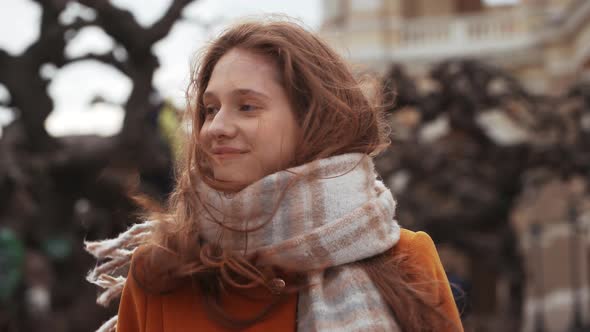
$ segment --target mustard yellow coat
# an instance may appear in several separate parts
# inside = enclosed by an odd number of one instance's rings
[[[119,307],[117,332],[172,332],[201,331],[206,332],[233,331],[222,326],[208,317],[201,301],[198,287],[188,284],[164,295],[157,295],[148,293],[142,289],[130,274],[124,289]],[[402,229],[400,239],[396,246],[392,249],[392,253],[399,251],[409,255],[409,262],[424,269],[427,273],[428,282],[434,281],[434,296],[440,300],[442,304],[441,308],[449,320],[456,323],[460,328],[461,324],[458,311],[454,302],[447,278],[432,240],[425,232],[414,232]],[[296,318],[297,294],[292,294],[263,320],[243,331],[249,332],[296,331]],[[222,295],[221,302],[224,309],[234,317],[243,319],[251,317],[258,313],[271,302],[241,295],[232,293]]]

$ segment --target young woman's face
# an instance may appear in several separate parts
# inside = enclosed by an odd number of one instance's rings
[[[215,179],[245,185],[252,183],[265,176],[288,167],[293,160],[300,129],[285,91],[279,81],[279,74],[276,65],[265,57],[246,50],[234,49],[225,54],[214,67],[210,80],[203,96],[205,119],[199,134],[203,146],[211,155],[209,162]]]

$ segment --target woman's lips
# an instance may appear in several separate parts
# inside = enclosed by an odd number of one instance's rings
[[[218,147],[211,149],[211,151],[216,159],[231,159],[239,157],[244,154],[248,152],[248,151],[230,147]]]
[[[241,157],[245,153],[222,153],[220,154],[214,154],[215,158],[218,159],[224,160],[227,159],[233,159]]]

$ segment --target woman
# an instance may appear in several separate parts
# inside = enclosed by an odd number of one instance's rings
[[[295,24],[283,22],[241,23],[228,29],[208,47],[193,75],[187,95],[192,128],[183,161],[179,163],[177,185],[165,209],[151,213],[149,222],[137,225],[113,240],[88,244],[88,250],[99,258],[110,257],[110,261],[97,266],[88,279],[107,289],[99,298],[99,303],[107,303],[123,290],[118,315],[103,326],[105,331],[116,325],[118,332],[137,331],[341,331],[463,331],[445,274],[431,239],[426,233],[401,230],[394,219],[395,200],[375,174],[372,157],[388,145],[386,126],[378,108],[371,104],[341,58],[316,36]],[[135,250],[127,278],[108,276],[127,263]]]

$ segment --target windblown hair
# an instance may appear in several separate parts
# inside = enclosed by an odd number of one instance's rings
[[[199,220],[204,212],[197,184],[202,181],[215,188],[231,191],[237,189],[215,181],[207,164],[206,154],[199,140],[199,132],[204,120],[203,95],[216,64],[230,50],[239,49],[262,55],[277,66],[280,83],[286,92],[302,131],[301,140],[297,145],[293,167],[319,159],[346,153],[359,152],[374,156],[389,145],[388,134],[380,105],[370,102],[343,59],[320,39],[297,24],[283,21],[245,22],[235,25],[224,32],[208,46],[191,72],[191,81],[187,91],[188,109],[186,113],[191,126],[185,145],[185,151],[176,168],[176,185],[165,207],[159,210],[153,207],[149,209],[148,218],[157,221],[149,241],[136,254],[136,260],[142,260],[141,268],[133,269],[132,276],[147,290],[162,292],[173,288],[177,282],[185,278],[196,280],[202,289],[213,319],[232,327],[245,327],[261,319],[272,308],[248,321],[239,320],[224,315],[215,300],[223,284],[242,287],[246,285],[266,286],[271,278],[264,269],[257,268],[244,259],[213,244],[202,244],[199,238]],[[449,322],[437,309],[437,305],[421,287],[413,284],[411,272],[403,268],[405,257],[401,255],[392,257],[371,259],[361,263],[385,298],[404,331],[433,331]]]

